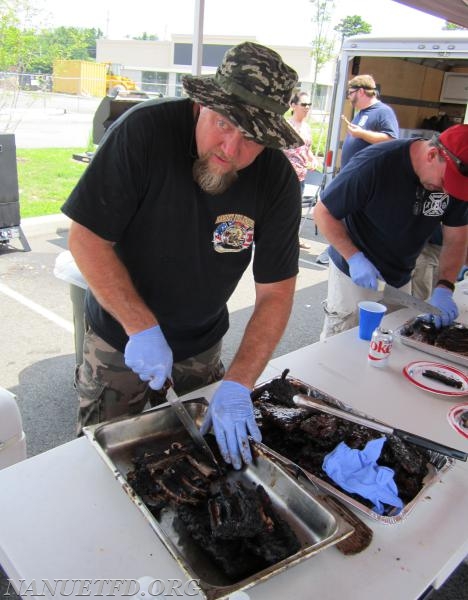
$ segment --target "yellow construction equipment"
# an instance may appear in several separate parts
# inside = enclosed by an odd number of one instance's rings
[[[106,91],[108,95],[113,96],[123,92],[137,91],[138,87],[133,80],[125,76],[121,75],[121,71],[122,65],[113,63],[106,63]]]
[[[120,94],[138,91],[136,83],[131,79],[121,74],[122,65],[108,62],[104,63],[96,63],[91,61],[75,60],[55,60],[53,70],[53,91],[58,92],[101,97],[107,95],[114,97]]]

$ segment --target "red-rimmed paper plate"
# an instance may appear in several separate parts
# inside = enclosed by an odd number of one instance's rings
[[[448,421],[453,428],[459,433],[466,438],[468,438],[468,403],[463,403],[453,406],[449,411],[447,417]]]
[[[425,390],[436,394],[449,396],[451,397],[468,395],[468,376],[461,371],[451,366],[440,363],[429,361],[415,361],[403,367],[403,374],[415,385]],[[445,378],[448,380],[446,383],[442,380]],[[452,386],[448,382],[453,382]]]

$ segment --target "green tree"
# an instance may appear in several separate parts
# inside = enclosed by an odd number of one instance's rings
[[[54,59],[94,60],[96,55],[96,39],[102,36],[102,31],[94,28],[59,27],[54,29],[46,29],[38,30],[31,28],[26,29],[14,24],[16,19],[11,19],[7,22],[0,18],[0,70],[14,70],[18,72],[35,73],[52,73]]]
[[[143,32],[143,34],[139,36],[133,36],[132,39],[137,40],[141,40],[156,41],[158,40],[158,36],[155,34],[148,34],[147,32]]]
[[[329,0],[309,0],[313,6],[312,20],[314,36],[311,43],[312,48],[311,53],[314,63],[314,74],[312,93],[312,105],[313,107],[316,94],[317,82],[318,75],[322,67],[330,60],[334,52],[335,40],[332,34],[330,37],[330,25],[332,12],[334,8],[334,2]]]
[[[42,30],[38,35],[38,42],[41,48],[41,55],[47,59],[51,69],[54,59],[87,60],[95,59],[96,53],[96,39],[102,36],[102,30],[93,28],[59,27],[54,29]]]
[[[341,20],[334,28],[341,36],[341,45],[345,38],[360,34],[366,34],[371,33],[372,27],[369,23],[365,22],[361,17],[357,15],[348,16]]]

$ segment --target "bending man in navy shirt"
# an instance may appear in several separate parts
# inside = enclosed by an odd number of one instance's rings
[[[329,336],[357,325],[357,303],[361,300],[381,300],[381,293],[377,292],[379,278],[409,293],[411,275],[417,257],[426,241],[441,222],[443,227],[443,243],[440,261],[439,281],[428,301],[443,312],[441,316],[433,316],[437,326],[450,324],[459,314],[452,297],[455,282],[466,253],[468,229],[468,125],[456,125],[429,140],[398,140],[369,147],[357,154],[324,191],[315,209],[314,217],[318,226],[330,243],[330,267],[327,299],[324,305],[326,315],[322,338]]]
[[[347,97],[354,110],[358,111],[350,123],[343,115],[342,118],[347,122],[348,132],[343,145],[341,157],[341,168],[344,168],[356,153],[370,145],[397,139],[399,135],[399,126],[395,113],[389,106],[378,100],[378,94],[375,81],[371,75],[363,74],[355,77],[348,82]],[[320,264],[329,264],[329,254],[328,248],[315,259]]]

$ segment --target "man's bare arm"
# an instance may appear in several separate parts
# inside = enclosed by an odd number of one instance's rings
[[[242,384],[251,389],[264,369],[274,350],[285,330],[291,311],[295,287],[296,277],[270,284],[256,284],[256,300],[253,314],[248,323],[239,348],[225,376],[225,380],[232,380]]]
[[[358,126],[351,126],[348,127],[350,134],[354,137],[360,138],[364,141],[369,144],[374,144],[392,140],[393,138],[389,135],[385,133],[370,130],[366,130]]]
[[[342,222],[334,217],[329,211],[323,203],[319,201],[314,208],[314,220],[318,228],[332,246],[347,260],[360,250],[354,244],[349,236],[345,227]]]
[[[443,279],[452,282],[456,281],[459,272],[464,263],[467,251],[468,235],[468,225],[460,227],[455,227],[443,226],[443,242],[439,262],[439,279]]]
[[[363,129],[363,128],[356,124],[354,124],[347,119],[345,115],[341,115],[341,119],[346,123],[348,129],[348,133],[353,137],[359,138],[370,144],[373,144],[392,140],[393,138],[389,135],[383,132],[376,131]]]
[[[123,327],[128,336],[154,326],[158,323],[154,315],[146,305],[135,288],[127,270],[114,251],[113,243],[103,239],[85,227],[73,221],[70,229],[69,240],[69,247],[78,267],[96,298],[103,308],[111,314]]]

